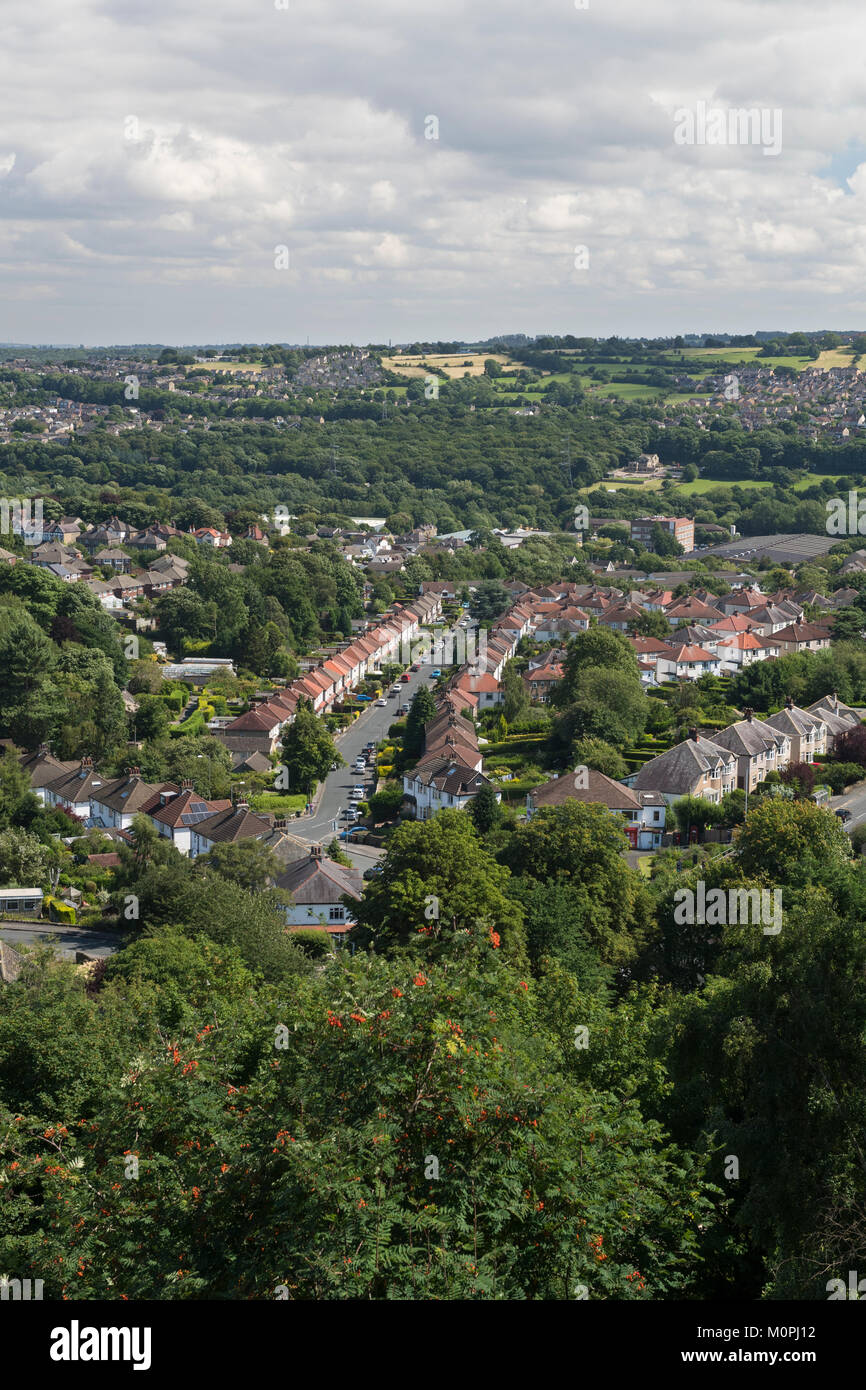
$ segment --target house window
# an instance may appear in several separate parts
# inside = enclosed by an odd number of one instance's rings
[[[344,909],[341,905],[337,907],[333,906],[329,908],[329,920],[333,922],[342,922],[344,919]]]

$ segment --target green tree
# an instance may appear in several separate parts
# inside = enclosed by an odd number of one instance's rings
[[[22,829],[10,827],[0,832],[0,882],[15,884],[22,887],[41,887],[45,882],[49,863],[52,857],[49,849],[35,836]]]
[[[436,705],[432,695],[426,686],[422,686],[416,692],[412,699],[403,737],[403,749],[407,759],[414,760],[418,758],[423,750],[425,725],[436,716]]]
[[[361,902],[355,906],[357,922],[351,937],[358,946],[374,945],[379,953],[409,946],[432,954],[444,938],[482,921],[500,936],[503,946],[516,961],[525,959],[521,911],[506,894],[510,875],[483,848],[469,815],[447,808],[428,821],[403,824],[389,839],[381,874],[370,883]]]
[[[467,809],[479,834],[484,835],[498,824],[503,816],[492,784],[486,783],[476,795],[469,801]]]
[[[292,787],[305,790],[312,787],[313,783],[324,779],[334,762],[340,767],[345,764],[323,721],[317,717],[307,702],[299,702],[292,722],[285,730],[282,743],[282,760],[289,772]]]
[[[517,826],[500,855],[514,874],[541,882],[564,880],[574,891],[572,906],[580,902],[587,937],[604,963],[621,964],[633,958],[646,927],[646,903],[638,875],[625,864],[622,853],[629,847],[622,819],[601,805],[569,799],[559,806],[542,808],[527,823]]]
[[[504,697],[502,708],[502,713],[508,725],[516,723],[525,718],[529,711],[529,697],[520,672],[513,661],[509,661],[504,665],[501,683]]]

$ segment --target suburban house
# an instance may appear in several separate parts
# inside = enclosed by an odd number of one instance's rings
[[[714,735],[714,741],[719,747],[727,749],[735,756],[737,763],[737,786],[751,791],[764,780],[769,772],[783,770],[789,764],[791,749],[790,738],[769,723],[755,718],[751,711],[746,711],[746,717],[725,728]]]
[[[694,680],[706,674],[718,675],[720,663],[717,656],[698,645],[682,645],[677,647],[671,646],[669,655],[659,654],[656,663],[659,681],[684,679]]]
[[[795,622],[776,631],[773,635],[782,656],[805,651],[815,651],[828,648],[830,644],[830,631],[827,627],[812,623],[799,623]]]
[[[693,729],[690,738],[649,760],[636,774],[625,780],[633,792],[647,791],[659,793],[669,805],[682,796],[699,796],[716,803],[737,786],[737,765],[735,756],[731,751],[700,735]]]
[[[806,708],[806,712],[818,716],[824,723],[827,730],[827,752],[835,752],[837,740],[851,729],[860,725],[861,721],[857,712],[839,701],[834,691],[831,695],[823,697]]]
[[[50,807],[59,808],[84,820],[90,819],[92,815],[92,799],[106,784],[108,779],[94,768],[92,758],[84,757],[73,772],[63,772],[55,781],[49,782],[45,785],[45,804]]]
[[[531,790],[526,796],[526,812],[529,819],[541,809],[561,805],[570,800],[601,805],[625,818],[624,828],[632,849],[652,849],[660,846],[666,818],[666,802],[658,792],[637,792],[593,769],[584,768],[575,773],[565,773]]]
[[[262,839],[272,833],[273,827],[269,819],[253,812],[247,803],[239,802],[208,817],[192,827],[190,857],[207,854],[215,843],[234,843],[252,838]]]
[[[180,791],[164,790],[159,793],[158,801],[147,813],[161,835],[169,839],[177,850],[187,858],[191,853],[193,832],[196,826],[220,812],[230,809],[233,804],[228,800],[205,800],[194,792],[191,781],[183,781]]]
[[[454,757],[444,757],[434,753],[423,758],[414,769],[403,775],[404,794],[413,804],[414,818],[418,820],[430,819],[436,812],[444,807],[464,809],[483,787],[493,785],[481,772]],[[501,800],[501,793],[495,788],[497,800]]]
[[[308,928],[320,928],[326,930],[336,945],[343,945],[356,920],[351,907],[344,904],[344,898],[361,901],[363,882],[361,871],[339,865],[323,854],[320,846],[312,846],[308,856],[295,862],[276,879],[276,887],[292,896],[292,905],[286,909],[286,920],[293,929]]]
[[[812,763],[816,755],[824,755],[827,751],[828,728],[825,720],[821,716],[795,706],[791,697],[787,697],[784,710],[764,720],[767,725],[785,735],[790,743],[790,763]]]
[[[149,784],[142,778],[138,769],[134,767],[128,775],[105,782],[91,794],[92,817],[94,821],[108,828],[123,830],[131,829],[136,814],[146,813],[159,804],[160,792],[177,792],[177,787],[170,783]]]
[[[63,776],[73,775],[81,766],[80,761],[61,761],[53,757],[48,750],[48,746],[43,743],[37,751],[22,755],[19,759],[19,765],[29,778],[31,791],[35,794],[42,805],[51,804],[47,800],[47,788]]]

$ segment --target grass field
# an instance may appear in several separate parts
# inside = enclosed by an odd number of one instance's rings
[[[442,370],[451,378],[460,378],[465,375],[476,376],[483,374],[485,361],[491,359],[501,364],[504,370],[518,370],[518,365],[505,356],[491,353],[475,354],[467,352],[454,354],[427,354],[419,356],[399,355],[381,358],[383,367],[403,375],[421,378],[427,374],[423,362]]]
[[[211,363],[197,364],[200,366],[211,366],[216,370],[227,372],[249,371],[259,373],[265,370],[264,364],[252,362],[238,362],[221,361]]]
[[[701,495],[721,486],[739,486],[745,489],[765,489],[773,486],[772,481],[762,480],[757,480],[735,483],[730,480],[714,480],[707,478],[700,478],[692,482],[681,484],[678,490],[686,495]],[[835,485],[838,481],[838,477],[831,475],[810,473],[793,485],[793,491],[801,492],[815,484],[829,478]]]
[[[826,369],[832,367],[847,367],[853,365],[853,352],[850,348],[824,349],[819,355],[815,364],[818,368]]]

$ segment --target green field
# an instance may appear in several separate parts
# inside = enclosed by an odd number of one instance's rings
[[[307,802],[306,794],[284,794],[273,792],[264,792],[250,796],[250,805],[253,810],[263,812],[268,811],[283,815],[291,815],[297,810],[303,810]]]
[[[765,480],[735,481],[719,479],[700,478],[692,482],[681,484],[677,490],[686,495],[704,494],[718,487],[725,486],[738,486],[744,489],[765,489],[773,486],[773,482]],[[793,485],[793,491],[802,492],[816,483],[820,483],[828,478],[835,484],[840,480],[833,475],[810,473]]]

